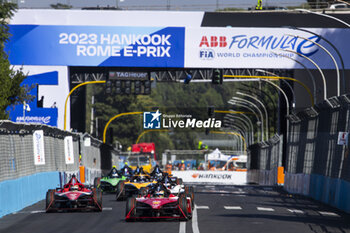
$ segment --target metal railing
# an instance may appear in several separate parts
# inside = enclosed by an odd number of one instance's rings
[[[101,171],[101,165],[100,146],[102,142],[97,140],[86,134],[72,133],[55,128],[43,125],[29,124],[20,124],[9,121],[0,121],[0,182],[7,180],[16,179],[21,177],[43,172],[58,171],[62,172],[75,173],[79,172],[79,166],[83,166],[91,171],[96,175],[100,175]],[[39,165],[35,165],[34,150],[34,146],[33,133],[41,129],[43,133],[44,154],[45,162]],[[67,163],[64,138],[71,135],[73,139],[73,163]],[[89,144],[84,143],[87,138],[89,138]]]

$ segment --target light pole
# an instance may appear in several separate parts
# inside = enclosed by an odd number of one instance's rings
[[[236,94],[250,98],[254,100],[260,104],[263,108],[265,113],[266,133],[266,138],[268,141],[269,137],[269,125],[268,123],[269,119],[267,110],[264,104],[257,98],[251,95],[244,93],[240,92],[236,92]]]
[[[316,102],[317,91],[315,78],[311,72],[310,69],[307,68],[304,64],[297,60],[287,56],[283,54],[278,54],[274,52],[270,52],[276,55],[277,56],[279,56],[292,60],[300,65],[306,70],[307,70],[308,73],[311,79],[313,86],[313,101]]]
[[[246,149],[247,147],[245,138],[242,135],[242,134],[235,132],[227,132],[223,131],[225,132],[219,131],[211,131],[211,133],[218,134],[225,134],[234,135],[240,138],[242,143],[241,145],[244,144],[245,151],[246,153]],[[242,149],[241,150],[242,152]]]
[[[256,118],[257,122],[257,126],[259,122],[261,122],[258,115],[251,107],[239,102],[231,101],[232,100],[228,101],[229,104],[234,105],[245,108],[252,112]],[[261,123],[261,131],[257,130],[257,139],[261,138],[261,141],[263,141],[262,134],[263,130],[262,125]],[[257,129],[259,129],[258,126]]]
[[[327,98],[327,89],[326,80],[324,74],[320,68],[313,60],[306,56],[302,54],[291,50],[285,49],[283,50],[281,51],[283,51],[292,53],[300,56],[306,59],[312,63],[319,71],[321,75],[323,81],[324,89],[324,93],[323,100],[326,100]]]
[[[302,28],[294,27],[286,27],[292,29],[301,31],[306,32],[319,37],[331,46],[337,54],[340,60],[342,68],[342,93],[345,93],[345,89],[344,91],[345,85],[345,71],[344,62],[342,57],[339,51],[333,43],[332,43],[327,39],[321,35],[317,34],[313,32]]]
[[[261,119],[261,135],[262,141],[265,141],[264,130],[264,119],[263,114],[258,106],[256,105],[252,102],[242,98],[236,97],[232,97],[234,98],[230,99],[236,102],[244,104],[249,106],[253,106],[256,110],[257,109],[260,115]],[[233,103],[232,103],[233,105],[235,104]]]
[[[127,113],[122,113],[118,114],[111,118],[110,119],[105,126],[103,133],[103,143],[106,143],[106,136],[107,130],[109,125],[113,120],[122,116],[129,115],[136,115],[143,114],[143,112],[125,112]]]
[[[282,80],[286,85],[287,83],[287,85],[291,91],[293,96],[293,100],[292,107],[294,110],[295,106],[295,101],[296,103],[295,97],[295,93],[293,89],[289,83],[287,81],[283,80]],[[256,71],[264,73],[278,77],[279,77],[279,76],[272,72],[267,71],[259,69],[256,69]],[[268,83],[275,85],[274,83],[269,81]],[[281,88],[277,85],[275,86],[278,86],[278,89],[281,90],[283,89]],[[283,92],[285,95],[284,91]],[[288,104],[289,106],[289,103]]]
[[[289,103],[288,98],[286,94],[283,90],[283,89],[279,87],[279,86],[274,83],[270,81],[267,80],[265,81],[277,88],[283,95],[285,99],[286,103],[287,113],[287,117],[285,118],[287,122],[286,123],[286,135],[287,139],[286,142],[288,142],[288,138],[289,126],[289,117],[288,119],[289,113]]]
[[[243,119],[236,115],[231,115],[231,114],[226,116],[223,118],[230,122],[233,122],[238,120],[238,121],[243,123],[242,125],[246,126],[248,131],[249,131],[250,138],[249,136],[247,139],[250,143],[248,144],[252,144],[254,143],[252,138],[253,136],[253,130],[250,124],[248,124],[250,123],[244,120],[246,119]]]
[[[151,130],[146,130],[141,133],[138,137],[135,143],[136,144],[138,144],[143,135],[147,134],[145,133],[154,132],[169,132],[169,130],[165,129],[149,129]]]
[[[223,75],[223,77],[233,78],[246,79],[253,79],[251,80],[258,79],[269,79],[267,80],[274,79],[279,80],[283,79],[286,80],[290,80],[296,82],[302,86],[308,93],[310,97],[311,105],[314,106],[313,96],[310,90],[305,84],[298,80],[293,78],[287,77],[281,77],[269,76],[265,76],[247,75]]]
[[[66,124],[67,118],[66,120],[67,105],[70,95],[78,88],[85,85],[92,84],[102,84],[107,82],[105,81],[90,81],[88,82],[80,83],[80,84],[76,86],[71,90],[67,96],[65,101],[64,114],[64,130],[66,130]]]
[[[337,75],[337,96],[340,96],[340,78],[339,69],[336,61],[333,55],[323,46],[322,45],[307,38],[296,35],[290,35],[288,36],[292,36],[294,37],[303,39],[308,41],[314,44],[319,47],[327,53],[331,58],[335,66]]]
[[[239,126],[236,124],[231,124],[230,127],[230,129],[233,129],[238,132],[237,136],[240,136],[241,141],[240,145],[241,143],[241,151],[245,151],[246,151],[247,146],[246,139],[246,135],[244,129]],[[215,131],[211,131],[211,133],[220,132],[221,134],[225,134],[228,132]],[[244,150],[243,150],[243,146],[244,146]]]
[[[240,84],[243,86],[248,89],[241,89],[239,88],[236,90],[240,91],[251,92],[255,93],[256,96],[263,101],[264,105],[265,104],[268,108],[269,104],[272,104],[272,108],[273,112],[271,112],[272,116],[273,114],[272,125],[274,125],[276,130],[277,128],[278,127],[274,124],[277,124],[276,113],[277,108],[275,102],[275,100],[271,98],[270,94],[269,94],[260,88],[257,88],[253,86],[249,86],[244,84]],[[267,97],[269,99],[266,101],[264,101],[266,99],[263,97]],[[259,82],[261,81],[260,79]]]
[[[241,116],[245,118],[249,123],[250,127],[252,131],[252,142],[254,145],[254,127],[250,118],[244,114],[240,114],[239,116]],[[233,116],[233,114],[228,114],[228,116]]]

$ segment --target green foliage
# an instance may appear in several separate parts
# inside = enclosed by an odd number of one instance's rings
[[[190,115],[194,118],[205,120],[208,118],[208,106],[215,106],[215,110],[227,110],[232,109],[246,111],[248,110],[236,108],[228,103],[232,96],[236,96],[235,92],[242,89],[256,93],[261,86],[257,86],[257,82],[253,82],[247,86],[237,83],[228,82],[223,85],[213,85],[210,83],[191,83],[187,85],[180,83],[157,83],[155,88],[152,88],[152,95],[135,95],[123,96],[119,95],[111,96],[105,94],[103,85],[93,87],[95,98],[95,105],[94,103],[96,117],[104,122],[99,129],[98,135],[102,136],[104,126],[110,118],[120,113],[138,111],[154,111],[159,108],[162,114],[172,115],[173,114],[183,114]],[[159,157],[166,149],[196,149],[198,145],[198,141],[205,133],[204,129],[170,129],[170,132],[150,132],[143,135],[139,142],[154,142],[156,145],[156,152]],[[113,128],[114,134],[114,139],[119,141],[122,144],[124,149],[135,143],[139,135],[144,131],[143,127],[142,116],[124,116],[114,120],[109,126]],[[277,103],[278,96],[276,90],[268,85],[262,85],[263,90],[271,97],[274,103]],[[267,103],[267,108],[270,110],[274,108],[273,104],[270,99],[264,99],[263,102]],[[224,114],[215,113],[215,119],[223,119]],[[256,122],[255,115],[249,115],[254,125]],[[271,131],[274,131],[274,123],[271,118]],[[212,137],[218,138],[217,134]]]
[[[70,5],[58,3],[57,4],[53,4],[49,5],[52,7],[50,8],[57,9],[70,9],[73,7]]]
[[[24,101],[28,102],[32,100],[32,96],[28,95],[30,87],[26,86],[19,86],[26,77],[22,70],[14,70],[11,66],[8,60],[8,56],[4,50],[5,43],[9,40],[10,35],[9,33],[8,20],[12,17],[17,5],[0,0],[0,20],[1,24],[0,29],[0,119],[8,119],[8,112],[5,110],[10,106],[20,104]]]
[[[215,10],[218,11],[231,11],[229,12],[236,11],[243,11],[246,9],[240,8],[234,8],[230,7],[232,8],[227,8]]]

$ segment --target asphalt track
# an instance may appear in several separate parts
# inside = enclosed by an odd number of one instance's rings
[[[297,196],[291,196],[270,187],[252,186],[195,186],[196,194],[195,198],[196,204],[193,219],[186,222],[172,221],[142,222],[125,222],[125,202],[116,202],[114,195],[103,195],[103,202],[104,209],[102,213],[93,212],[66,212],[45,214],[44,209],[44,200],[18,212],[4,217],[0,219],[0,232],[11,233],[31,232],[36,233],[98,233],[102,232],[109,233],[137,232],[148,233],[186,233],[238,232],[243,233],[271,233],[275,232],[282,233],[311,233],[320,232],[339,233],[350,232],[350,215],[306,198]]]

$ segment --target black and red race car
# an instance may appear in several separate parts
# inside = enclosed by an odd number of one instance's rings
[[[102,193],[100,189],[91,188],[79,182],[77,178],[73,175],[69,182],[62,188],[51,189],[47,191],[46,196],[46,212],[51,212],[59,210],[93,210],[98,212],[102,211]]]
[[[182,193],[178,196],[171,194],[169,190],[162,183],[158,183],[154,185],[149,189],[142,189],[138,197],[134,197],[128,198],[126,205],[126,221],[140,220],[145,219],[170,219],[187,220],[192,218],[192,201],[190,197],[186,197],[184,193]]]

